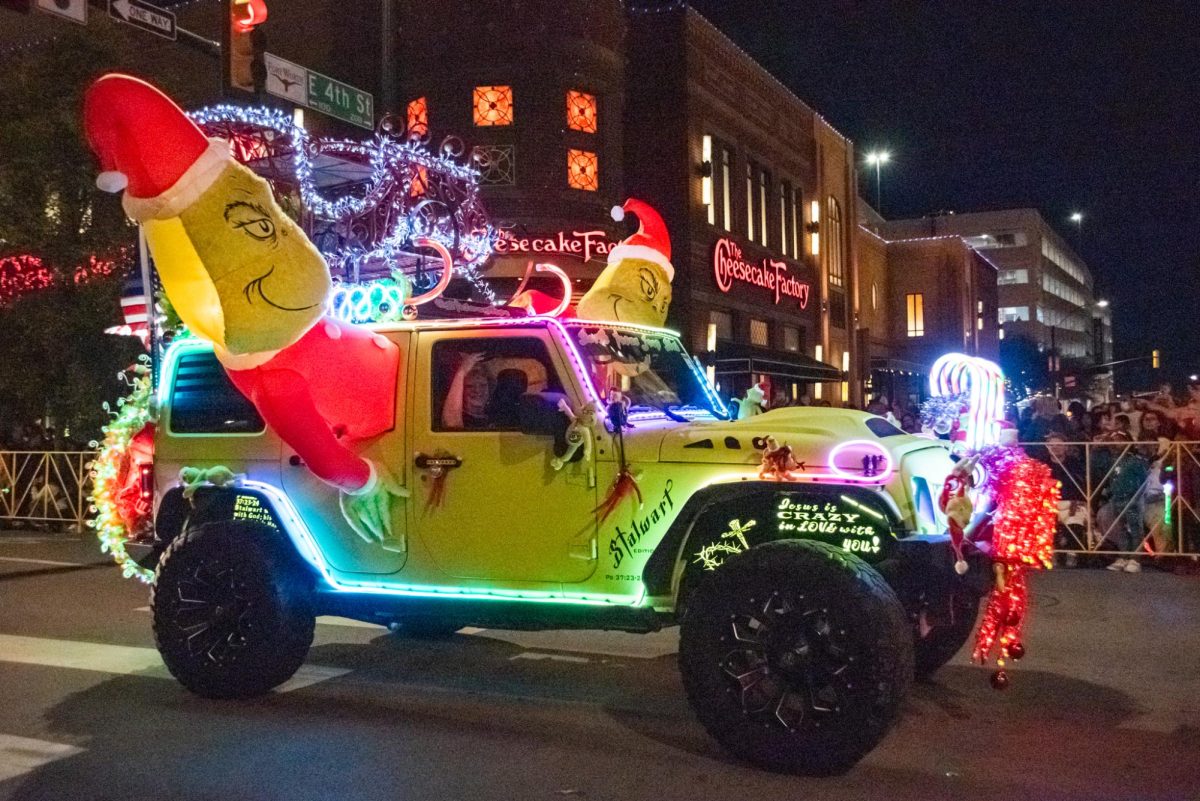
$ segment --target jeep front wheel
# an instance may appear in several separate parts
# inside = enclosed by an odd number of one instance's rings
[[[681,626],[679,659],[683,682],[692,707],[707,731],[733,754],[774,771],[815,775],[833,775],[849,769],[881,740],[893,722],[914,675],[912,638],[901,603],[880,575],[866,563],[836,547],[813,541],[785,540],[763,544],[731,558],[698,585]]]
[[[158,649],[171,674],[193,693],[210,698],[242,698],[264,694],[290,678],[302,663],[312,643],[315,619],[309,605],[312,579],[274,532],[245,523],[210,523],[186,531],[168,546],[160,560],[152,592],[153,629]]]

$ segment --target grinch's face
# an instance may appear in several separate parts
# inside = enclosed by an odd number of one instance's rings
[[[201,197],[174,220],[156,221],[146,230],[167,295],[188,327],[231,353],[238,354],[278,350],[298,340],[323,313],[331,281],[324,260],[297,225],[278,207],[267,183],[240,164],[231,164]]]
[[[608,320],[659,327],[665,324],[667,311],[671,298],[671,285],[665,272],[661,266],[650,261],[628,258],[606,267],[593,286],[578,303],[577,312],[579,317],[587,319]]]

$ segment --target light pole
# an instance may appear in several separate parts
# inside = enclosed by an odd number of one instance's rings
[[[1077,240],[1079,247],[1082,247],[1082,228],[1084,219],[1084,215],[1080,210],[1070,213],[1069,220],[1077,226]]]
[[[876,210],[882,214],[881,203],[881,168],[883,164],[889,162],[890,158],[890,153],[885,150],[871,151],[865,155],[865,160],[867,164],[875,167],[877,192],[876,193]]]

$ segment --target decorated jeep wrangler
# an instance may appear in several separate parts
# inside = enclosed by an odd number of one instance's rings
[[[951,465],[945,448],[930,440],[906,435],[880,418],[838,409],[788,408],[733,422],[673,332],[636,326],[533,318],[406,323],[373,327],[401,350],[401,418],[363,451],[411,491],[406,503],[393,505],[390,534],[380,542],[356,535],[340,513],[338,493],[316,477],[229,383],[207,344],[187,339],[170,348],[162,371],[155,453],[157,573],[153,605],[157,642],[169,667],[187,687],[205,696],[244,696],[264,692],[288,678],[306,657],[316,614],[344,615],[421,635],[472,625],[503,628],[591,628],[646,632],[681,623],[680,665],[689,697],[707,729],[733,752],[777,769],[828,772],[846,768],[885,734],[917,668],[928,673],[954,654],[972,630],[980,591],[960,582],[933,502]],[[182,469],[228,468],[229,485],[178,486]],[[601,391],[615,375],[623,400],[611,404]],[[771,463],[772,444],[789,446],[788,464]],[[605,499],[629,475],[629,495]]]
[[[1045,476],[1009,450],[988,456],[994,497],[1024,500],[999,506],[995,535],[967,496],[978,456],[954,464],[945,442],[906,434],[879,417],[842,409],[783,408],[734,420],[676,334],[664,328],[673,275],[666,227],[651,206],[631,198],[613,215],[636,214],[640,229],[609,252],[607,268],[573,308],[567,276],[560,301],[519,288],[509,303],[474,304],[441,296],[457,267],[446,240],[410,230],[404,247],[432,250],[442,263],[441,277],[416,297],[402,279],[382,293],[405,312],[389,322],[360,325],[355,309],[374,289],[332,293],[328,264],[260,178],[234,159],[227,142],[206,134],[160,91],[127,75],[108,75],[94,83],[85,96],[85,131],[101,162],[100,187],[122,192],[125,211],[140,224],[166,297],[181,323],[154,370],[145,369],[108,432],[95,472],[96,529],[127,572],[151,582],[155,640],[167,666],[183,685],[202,696],[229,698],[265,693],[288,679],[306,658],[318,614],[335,614],[388,625],[403,635],[428,636],[464,627],[609,629],[643,633],[680,625],[679,664],[688,698],[705,728],[730,751],[770,769],[819,774],[842,772],[873,748],[890,728],[914,676],[932,672],[956,653],[973,629],[981,597],[996,580],[975,655],[1020,658],[1025,566],[1046,547]],[[979,412],[971,430],[993,430],[1000,407],[955,395],[942,392],[952,413]],[[965,356],[951,366],[952,380],[980,366]],[[422,176],[437,163],[406,149]],[[994,381],[964,382],[977,395]]]

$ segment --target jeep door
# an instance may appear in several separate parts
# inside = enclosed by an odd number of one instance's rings
[[[589,577],[596,565],[594,508],[597,502],[593,466],[581,459],[556,472],[551,465],[554,437],[523,434],[518,430],[517,403],[523,394],[540,392],[563,393],[573,408],[579,408],[581,393],[554,337],[545,328],[478,328],[465,331],[423,331],[418,334],[412,418],[413,450],[411,512],[417,533],[440,573],[456,578],[540,582],[579,582]]]
[[[361,539],[346,522],[339,505],[339,492],[312,473],[285,442],[282,446],[282,483],[285,491],[317,541],[324,558],[335,570],[346,573],[389,574],[402,570],[407,558],[407,502],[401,498],[392,498],[393,540],[383,545]],[[406,458],[404,403],[409,367],[411,334],[404,331],[381,332],[398,345],[401,355],[397,380],[397,410],[393,428],[374,439],[354,444],[357,453],[382,465],[402,487],[408,483],[410,474]],[[352,377],[347,376],[347,392],[354,391]]]

